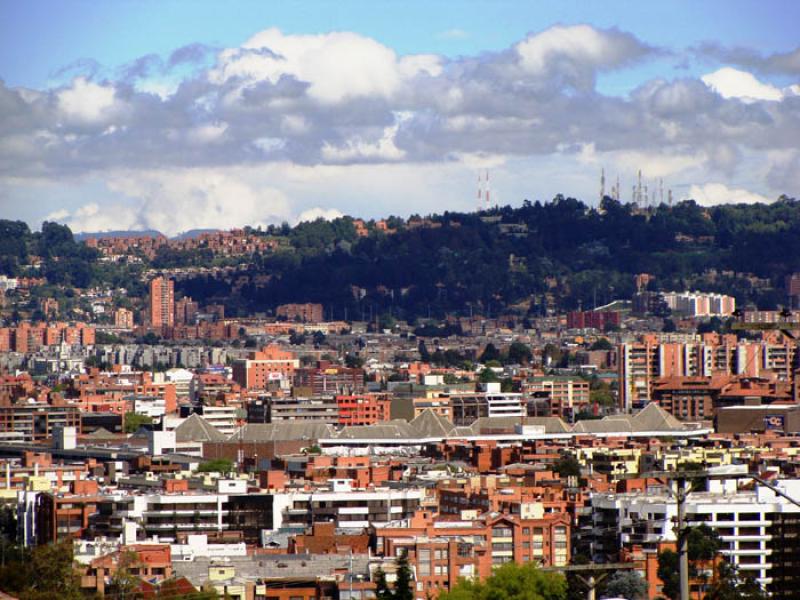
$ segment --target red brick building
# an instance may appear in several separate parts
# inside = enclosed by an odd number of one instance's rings
[[[415,570],[418,584],[416,598],[435,597],[441,591],[449,591],[462,578],[475,578],[484,579],[490,576],[494,567],[509,562],[523,563],[532,562],[545,566],[560,566],[568,564],[570,556],[570,518],[564,514],[547,514],[539,518],[525,518],[515,515],[497,513],[473,514],[463,520],[448,520],[425,513],[418,513],[408,527],[380,527],[374,529],[377,553],[390,557],[399,556],[403,551],[407,552],[409,561]]]
[[[385,396],[373,394],[361,394],[357,395],[344,395],[336,396],[338,407],[340,425],[371,425],[380,422],[390,420],[390,407],[391,401]]]
[[[319,361],[316,367],[297,369],[295,376],[295,387],[300,388],[306,388],[308,395],[320,396],[334,394],[361,394],[364,390],[364,370],[359,368],[349,368],[335,365],[327,361]]]
[[[320,322],[324,320],[323,309],[322,304],[306,303],[304,304],[287,304],[278,306],[276,310],[276,316],[280,318],[284,318],[289,321],[314,322]]]
[[[600,330],[604,330],[611,326],[617,327],[621,324],[620,313],[616,311],[574,311],[567,314],[567,327],[571,329],[577,329],[592,328]]]
[[[150,281],[149,290],[150,288],[149,312],[150,324],[153,328],[157,328],[174,325],[175,302],[174,297],[174,281],[160,276]]]
[[[251,352],[246,359],[234,361],[232,378],[244,389],[266,389],[269,383],[284,380],[292,380],[299,365],[299,361],[294,353],[283,349],[278,346],[273,345],[264,347],[261,351]]]

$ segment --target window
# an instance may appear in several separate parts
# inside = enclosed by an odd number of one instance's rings
[[[418,552],[418,565],[420,576],[429,576],[431,572],[430,569],[430,549],[420,549]]]
[[[760,513],[739,513],[739,521],[760,521],[761,517]]]
[[[494,527],[492,531],[493,537],[497,537],[504,538],[512,537],[513,533],[511,527]]]
[[[733,513],[718,513],[716,516],[716,520],[719,521],[731,521],[735,520],[734,517]]]

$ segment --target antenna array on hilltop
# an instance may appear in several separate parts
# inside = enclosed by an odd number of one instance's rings
[[[641,168],[637,174],[637,182],[632,187],[632,194],[631,199],[636,208],[644,210],[648,210],[664,203],[664,185],[663,178],[659,178],[652,186],[648,186],[647,182],[643,178]],[[606,191],[606,181],[605,170],[601,168],[599,198],[601,202],[607,196]],[[621,196],[619,175],[616,178],[616,184],[611,186],[609,197],[615,200],[619,201]],[[673,201],[672,189],[667,189],[667,204],[672,207]]]
[[[477,190],[477,197],[478,211],[487,210],[491,207],[491,191],[489,181],[489,172],[487,168],[484,177],[482,177],[480,171],[478,175]]]

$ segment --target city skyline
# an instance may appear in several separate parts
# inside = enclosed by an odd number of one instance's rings
[[[25,220],[36,228],[45,219],[67,223],[76,231],[156,229],[170,236],[190,229],[262,225],[346,214],[366,218],[476,209],[476,174],[490,169],[494,201],[517,206],[525,199],[547,201],[559,192],[596,204],[603,168],[608,191],[620,177],[620,199],[629,201],[640,169],[647,184],[672,189],[676,200],[691,197],[702,203],[773,201],[781,194],[798,195],[800,158],[795,141],[800,130],[800,50],[791,30],[799,9],[792,2],[675,4],[637,8],[626,3],[567,3],[558,7],[520,6],[509,3],[368,4],[355,2],[274,7],[244,1],[223,7],[214,3],[107,4],[37,2],[3,9],[0,102],[0,205],[5,217]]]

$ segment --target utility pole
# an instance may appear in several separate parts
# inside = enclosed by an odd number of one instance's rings
[[[705,479],[751,479],[767,488],[796,506],[800,507],[800,501],[790,496],[774,484],[766,481],[757,475],[749,473],[731,474],[717,474],[706,471],[679,472],[663,471],[653,471],[624,476],[621,478],[650,478],[677,481],[677,489],[674,495],[677,506],[676,538],[677,540],[679,560],[680,600],[690,600],[688,548],[688,539],[689,527],[687,522],[685,505],[690,491],[687,487],[687,482],[694,482]]]
[[[631,562],[626,563],[616,563],[573,565],[557,567],[541,567],[540,570],[547,572],[572,573],[587,587],[587,600],[596,600],[596,587],[612,572],[620,570],[635,570],[635,565]],[[583,572],[589,573],[584,577]]]

